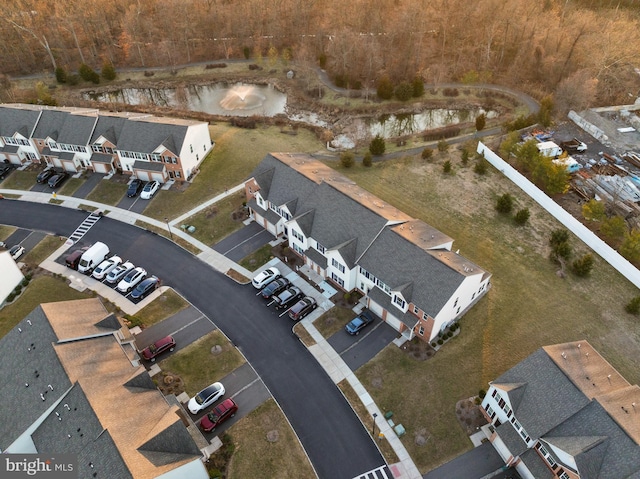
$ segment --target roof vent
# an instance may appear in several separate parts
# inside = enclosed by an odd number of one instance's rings
[[[564,351],[563,353],[562,351],[561,355],[566,361],[567,357]]]
[[[31,320],[29,320],[28,318],[27,322],[31,327],[32,324]]]
[[[45,397],[41,392],[40,397],[42,401],[45,401]]]

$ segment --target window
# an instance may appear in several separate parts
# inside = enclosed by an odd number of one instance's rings
[[[456,298],[456,299],[453,306],[455,308],[457,306],[458,300],[460,298]]]
[[[421,325],[419,328],[418,334],[421,336],[425,335],[424,334],[424,330],[425,331],[423,326]]]
[[[304,255],[304,250],[296,244],[294,243],[292,243],[292,246],[295,251],[302,255]]]
[[[299,241],[302,242],[304,241],[304,236],[300,233],[296,231],[296,230],[292,228],[291,231],[291,235]]]
[[[324,254],[325,252],[325,247],[323,246],[318,242],[316,242],[316,248],[320,253]]]
[[[426,321],[427,319],[428,321],[428,317],[427,313],[424,313],[422,317],[422,319]]]
[[[344,287],[344,281],[333,272],[332,271],[331,277],[333,281],[334,281],[342,287]]]
[[[181,173],[180,171],[176,171],[175,173],[177,178],[180,178],[181,177]]]
[[[460,312],[460,307],[458,307],[456,311],[456,314],[459,314]]]
[[[472,295],[472,299],[471,297],[472,301],[475,297],[475,291]]]
[[[488,415],[493,418],[495,414],[495,413],[491,407],[492,406],[487,405],[486,409],[485,409]]]
[[[413,310],[414,314],[417,314],[415,315],[419,314],[419,309],[418,307],[414,305]]]
[[[190,152],[193,153],[193,146],[194,145],[190,144]]]
[[[566,472],[562,471],[558,477],[560,478],[558,479],[570,479],[570,477]]]
[[[557,467],[557,463],[550,454],[545,447],[541,444],[540,444],[538,448],[540,453],[550,466],[553,468]]]
[[[332,266],[339,270],[341,273],[345,273],[345,266],[343,265],[334,258],[332,258]]]
[[[206,151],[207,147],[206,144],[203,144],[203,151],[207,152]]]
[[[394,295],[393,298],[393,302],[401,308],[404,309],[406,302],[398,295]]]

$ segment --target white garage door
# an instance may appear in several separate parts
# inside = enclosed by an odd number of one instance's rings
[[[107,173],[107,165],[104,163],[93,163],[94,169],[96,173]]]
[[[369,301],[369,309],[376,315],[380,317],[382,317],[383,313],[383,308],[372,300],[370,298]]]
[[[21,165],[22,163],[19,156],[16,154],[8,154],[9,160],[12,164]]]
[[[391,314],[387,314],[386,318],[386,322],[396,330],[399,331],[401,330],[401,321],[392,315]]]
[[[58,158],[53,158],[52,161],[54,167],[62,168],[63,166],[62,161]]]
[[[164,178],[162,173],[160,172],[151,172],[150,174],[151,180],[155,180],[161,182],[159,183],[164,183]]]

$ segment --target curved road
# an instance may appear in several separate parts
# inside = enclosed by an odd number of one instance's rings
[[[164,238],[136,227],[103,217],[91,229],[83,239],[89,242],[104,241],[114,251],[162,278],[165,284],[173,287],[212,320],[244,354],[280,405],[303,445],[320,479],[350,479],[385,464],[384,460],[362,424],[336,386],[309,352],[291,332],[292,322],[286,317],[280,318],[255,295],[255,291],[250,285],[239,285]],[[0,223],[68,237],[86,217],[86,212],[45,204],[38,204],[6,199],[0,201]]]

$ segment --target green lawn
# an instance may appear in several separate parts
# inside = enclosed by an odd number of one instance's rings
[[[9,226],[1,225],[0,226],[0,241],[2,241],[6,240],[9,236],[15,232],[17,228]]]
[[[38,171],[21,171],[15,170],[6,178],[0,183],[0,187],[6,189],[29,190],[36,182],[36,178],[38,174]]]
[[[184,382],[185,390],[191,397],[205,387],[219,380],[226,375],[232,372],[245,362],[244,358],[219,330],[216,330],[202,337],[166,360],[159,362],[162,370],[178,375]],[[221,347],[222,351],[215,355],[210,350],[217,345]]]
[[[316,319],[313,324],[316,328],[325,338],[329,338],[330,336],[343,329],[349,321],[355,317],[356,315],[352,309],[335,306]]]
[[[17,300],[0,310],[0,338],[3,337],[30,312],[42,303],[63,301],[79,299],[84,299],[92,297],[91,293],[82,293],[68,287],[64,279],[56,278],[49,276],[40,276],[33,279]]]
[[[267,244],[262,247],[251,254],[242,259],[239,264],[245,268],[250,271],[254,271],[266,263],[274,257],[273,252],[273,246]]]
[[[59,195],[70,196],[83,184],[85,180],[81,178],[68,178],[63,184],[56,192]]]
[[[640,372],[633,361],[640,351],[640,338],[637,334],[637,319],[624,312],[624,305],[637,294],[638,290],[597,256],[591,278],[580,279],[569,274],[564,280],[556,275],[557,267],[548,260],[548,239],[552,230],[559,227],[556,221],[494,170],[484,178],[473,173],[472,167],[462,168],[452,151],[451,158],[457,174],[443,176],[441,156],[428,163],[413,157],[376,164],[369,168],[339,169],[364,188],[409,214],[421,219],[454,238],[454,250],[493,274],[491,291],[461,320],[461,333],[429,360],[422,362],[412,359],[395,346],[389,346],[375,358],[357,371],[357,375],[382,410],[393,408],[395,416],[408,430],[403,442],[414,460],[423,473],[470,448],[471,444],[455,418],[455,402],[461,399],[472,396],[503,372],[543,345],[586,338],[632,383],[640,383]],[[517,208],[529,207],[531,214],[530,224],[521,229],[494,211],[495,198],[507,192],[516,198]],[[424,428],[432,439],[424,446],[416,446],[413,433]],[[573,237],[572,243],[577,256],[586,252],[586,247]]]
[[[167,289],[164,293],[136,313],[134,317],[138,318],[141,324],[147,327],[157,323],[167,318],[188,307],[190,304],[172,289]]]
[[[213,245],[233,232],[241,229],[244,225],[242,221],[244,217],[237,219],[232,219],[232,214],[241,210],[245,199],[244,191],[229,196],[184,221],[185,225],[195,226],[196,230],[192,236],[207,245]]]
[[[52,254],[63,245],[63,243],[58,236],[47,235],[38,245],[28,252],[21,260],[26,263],[34,266],[38,265]]]
[[[116,206],[126,193],[127,185],[114,182],[115,181],[103,180],[102,179],[89,195],[85,199],[112,206]]]
[[[244,129],[233,127],[224,122],[210,125],[211,136],[217,145],[202,163],[199,173],[184,192],[160,190],[143,213],[159,220],[172,219],[188,211],[199,204],[241,183],[268,152],[314,152],[324,147],[312,132],[299,128],[297,136],[282,134],[278,127],[264,127],[260,126],[256,129]]]

